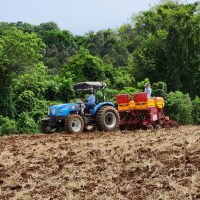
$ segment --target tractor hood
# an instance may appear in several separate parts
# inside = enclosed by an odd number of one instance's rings
[[[53,117],[55,117],[59,116],[64,117],[68,116],[70,113],[75,112],[77,111],[76,104],[74,103],[69,103],[65,104],[56,105],[49,107],[48,114],[48,116]]]

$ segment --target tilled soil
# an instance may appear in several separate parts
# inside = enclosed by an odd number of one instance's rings
[[[85,133],[77,135],[56,134],[52,135],[25,135],[4,137],[0,138],[0,199],[37,200],[72,199],[77,200],[81,199],[96,200],[135,199],[139,200],[150,199],[154,200],[159,199],[174,199],[178,200],[189,199],[187,200],[200,199],[200,126],[189,126],[176,129],[165,129],[154,131],[142,131],[126,132],[104,133]]]

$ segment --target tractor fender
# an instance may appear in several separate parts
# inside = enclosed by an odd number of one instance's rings
[[[105,102],[101,103],[98,103],[95,107],[92,113],[92,116],[96,116],[97,113],[100,108],[107,105],[109,106],[113,106],[114,108],[114,104],[111,102]]]

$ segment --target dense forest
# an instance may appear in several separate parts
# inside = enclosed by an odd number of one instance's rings
[[[166,2],[133,16],[130,23],[125,24],[115,30],[101,30],[96,33],[90,32],[82,36],[74,35],[69,31],[59,29],[56,23],[52,22],[43,23],[37,26],[22,22],[12,23],[0,22],[0,135],[15,133],[36,133],[40,132],[40,120],[47,114],[48,106],[62,102],[73,101],[76,97],[73,88],[73,83],[84,81],[104,81],[107,83],[106,96],[107,100],[115,101],[115,95],[121,93],[127,93],[132,95],[134,92],[143,91],[145,82],[150,82],[152,86],[153,96],[164,96],[166,103],[166,113],[180,124],[200,124],[200,83],[200,12],[198,3],[188,4],[183,4],[171,1]],[[101,97],[101,91],[97,95]]]

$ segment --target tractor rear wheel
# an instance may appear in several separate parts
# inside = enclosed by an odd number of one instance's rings
[[[71,133],[81,133],[83,130],[84,126],[84,122],[81,116],[77,114],[73,114],[69,115],[66,119],[66,121],[65,126],[67,131]]]
[[[116,109],[114,107],[110,106],[105,106],[101,108],[100,109],[97,113],[96,118],[96,122],[97,128],[101,131],[116,131],[114,130],[118,129],[119,123],[120,118],[118,113]]]

